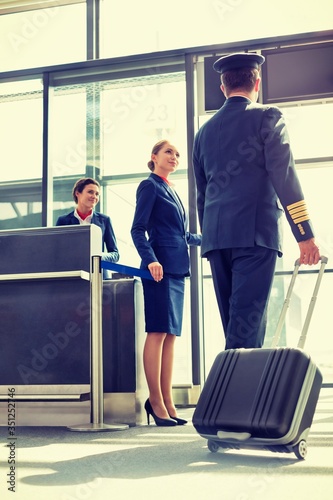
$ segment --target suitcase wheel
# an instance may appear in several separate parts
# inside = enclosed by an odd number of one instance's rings
[[[305,459],[305,458],[307,454],[307,444],[305,440],[302,440],[292,448],[297,458],[301,460]]]
[[[215,441],[211,440],[208,440],[207,445],[208,445],[208,449],[213,453],[216,453],[219,449],[220,448],[219,444]]]

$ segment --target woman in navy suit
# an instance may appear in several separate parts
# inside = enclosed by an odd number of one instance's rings
[[[172,396],[172,375],[175,338],[181,335],[183,313],[185,278],[190,275],[190,266],[188,245],[201,245],[201,236],[189,233],[187,229],[187,217],[182,202],[168,180],[169,175],[176,170],[179,162],[179,153],[177,148],[164,139],[154,146],[148,166],[153,173],[138,186],[136,200],[136,209],[131,230],[132,239],[141,258],[141,268],[150,270],[153,280],[142,279],[144,297],[145,319],[147,336],[144,349],[143,358],[146,377],[149,390],[149,397],[145,404],[148,422],[151,414],[157,425],[166,426],[186,424],[185,420],[177,418]]]
[[[56,225],[61,226],[83,224],[94,224],[100,227],[102,231],[102,260],[116,263],[119,259],[119,254],[116,239],[111,222],[110,217],[98,212],[93,211],[99,200],[100,190],[100,184],[95,180],[91,178],[80,178],[74,185],[72,193],[76,206],[75,210],[58,218]],[[103,277],[108,278],[108,271],[103,270]]]

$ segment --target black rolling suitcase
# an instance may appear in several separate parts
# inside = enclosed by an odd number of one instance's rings
[[[307,452],[306,440],[311,426],[322,383],[322,375],[308,354],[303,351],[306,336],[327,258],[322,256],[321,263],[314,291],[297,348],[276,348],[285,318],[294,284],[300,265],[297,259],[280,317],[273,342],[272,348],[252,349],[232,349],[221,352],[216,358],[209,373],[193,415],[193,424],[197,432],[208,441],[209,451],[216,452],[219,448],[230,449],[264,449],[276,452],[294,452],[299,459],[304,459]]]

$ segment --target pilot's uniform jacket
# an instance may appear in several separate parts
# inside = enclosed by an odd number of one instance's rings
[[[195,139],[193,159],[194,170],[197,181],[197,200],[199,220],[202,231],[202,239],[201,252],[204,257],[210,250],[227,248],[261,246],[282,252],[280,224],[280,218],[284,209],[293,234],[298,242],[313,237],[313,233],[303,194],[296,172],[283,116],[278,108],[254,103],[244,97],[235,96],[228,99],[221,108],[199,131]]]

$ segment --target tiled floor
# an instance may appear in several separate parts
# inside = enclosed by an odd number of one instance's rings
[[[308,454],[305,460],[300,461],[292,454],[240,450],[212,453],[207,449],[207,442],[197,434],[190,421],[187,426],[168,428],[149,426],[132,427],[124,431],[90,433],[72,432],[63,427],[23,427],[17,429],[17,439],[15,443],[15,494],[8,490],[10,469],[8,462],[10,455],[8,428],[0,427],[0,495],[1,499],[34,500],[103,500],[107,499],[172,500],[198,500],[204,498],[216,500],[308,500],[312,499],[331,500],[333,493],[333,389],[322,389],[314,421],[308,441]],[[179,410],[180,416],[191,419],[193,408]]]

